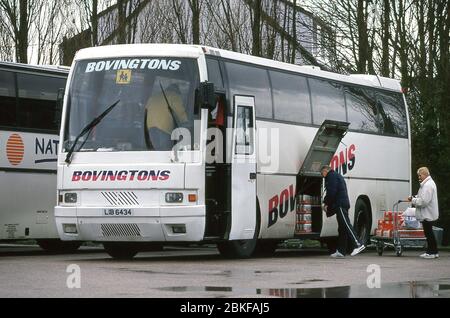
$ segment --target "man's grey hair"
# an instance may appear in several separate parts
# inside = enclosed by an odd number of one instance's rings
[[[325,170],[330,171],[331,170],[331,166],[329,165],[323,165],[320,170],[321,171]]]

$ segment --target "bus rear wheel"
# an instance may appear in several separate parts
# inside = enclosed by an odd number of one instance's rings
[[[278,246],[279,242],[279,241],[258,240],[258,241],[255,248],[254,255],[254,256],[259,257],[269,257],[273,256],[274,253]]]
[[[129,260],[133,258],[139,251],[139,248],[134,243],[112,242],[104,242],[103,245],[105,250],[112,258],[116,259],[125,260]]]
[[[44,250],[49,252],[58,253],[65,253],[63,252],[70,253],[75,252],[82,244],[82,242],[74,241],[63,241],[59,239],[43,239],[41,240],[37,240],[37,244]]]
[[[369,242],[372,222],[371,219],[371,213],[369,208],[366,202],[362,199],[358,199],[355,205],[355,218],[354,227],[359,239],[361,243],[366,244]]]

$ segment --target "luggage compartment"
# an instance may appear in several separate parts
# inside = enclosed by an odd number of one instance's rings
[[[323,215],[321,201],[322,203],[322,194],[323,182],[321,177],[306,177],[298,176],[297,179],[296,209],[296,224],[295,237],[304,238],[309,236],[315,238],[320,236],[322,225],[322,217]]]

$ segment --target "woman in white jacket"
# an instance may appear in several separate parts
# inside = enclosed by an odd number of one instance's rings
[[[427,259],[433,259],[439,257],[436,240],[432,229],[433,223],[437,220],[439,216],[437,192],[437,188],[435,183],[431,177],[427,167],[420,167],[417,172],[420,186],[418,193],[415,197],[409,197],[408,199],[416,209],[416,216],[417,220],[421,221],[427,241],[427,252],[420,256]]]

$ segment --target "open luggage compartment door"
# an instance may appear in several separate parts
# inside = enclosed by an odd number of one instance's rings
[[[317,132],[301,167],[296,179],[297,217],[296,229],[295,233],[297,237],[303,237],[309,234],[315,237],[320,236],[323,224],[321,203],[323,192],[323,180],[319,169],[324,165],[328,165],[335,153],[342,139],[345,135],[348,129],[349,123],[329,120],[325,120]]]
[[[298,175],[302,176],[321,177],[320,168],[324,165],[330,164],[330,162],[338,147],[342,139],[345,135],[348,129],[349,123],[329,120],[325,120],[320,127],[314,138],[310,148],[300,169]]]

